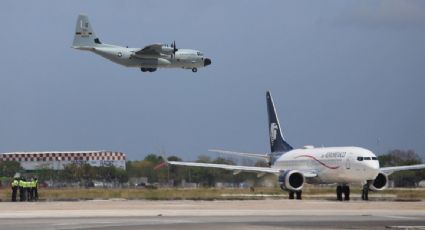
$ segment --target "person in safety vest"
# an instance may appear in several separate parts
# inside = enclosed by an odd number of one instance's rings
[[[29,179],[23,184],[25,185],[26,195],[27,201],[31,201],[32,200],[31,191],[31,180]]]
[[[25,180],[22,176],[19,180],[19,189],[20,201],[24,201],[26,200],[26,196],[25,195],[26,189],[24,187]]]
[[[34,191],[33,197],[35,201],[38,201],[38,180],[35,176],[33,179],[34,183],[34,189],[33,193]]]
[[[19,179],[16,177],[15,177],[12,182],[11,184],[12,190],[12,199],[11,197],[12,202],[16,202],[17,191],[19,186]]]

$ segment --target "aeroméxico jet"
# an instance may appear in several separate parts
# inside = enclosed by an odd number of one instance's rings
[[[177,68],[190,69],[194,72],[197,72],[198,68],[205,67],[211,64],[211,59],[205,57],[203,53],[197,50],[187,49],[177,49],[175,41],[169,46],[164,44],[154,44],[146,46],[143,48],[131,48],[107,44],[102,43],[95,33],[86,15],[79,15],[77,19],[75,34],[72,47],[76,49],[90,51],[118,64],[128,67],[136,67],[140,68],[142,72],[154,72],[159,68]]]
[[[315,148],[312,146],[296,149],[286,142],[282,132],[271,95],[268,91],[266,95],[271,153],[267,154],[244,153],[238,152],[219,150],[209,150],[215,152],[256,158],[265,160],[269,163],[269,167],[257,167],[189,162],[168,161],[169,164],[173,165],[194,166],[198,167],[217,168],[232,170],[236,173],[245,171],[258,173],[260,176],[266,173],[269,173],[277,175],[279,185],[282,190],[289,192],[289,199],[302,199],[302,190],[305,183],[314,184],[336,184],[336,195],[338,200],[346,200],[350,200],[350,184],[363,184],[362,199],[368,201],[368,194],[369,190],[378,191],[385,189],[388,184],[388,175],[396,171],[407,170],[421,169],[425,168],[425,164],[402,166],[380,168],[378,159],[374,153],[369,150],[358,147],[327,147]]]

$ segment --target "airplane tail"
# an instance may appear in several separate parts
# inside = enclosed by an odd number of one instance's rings
[[[73,42],[72,47],[78,49],[89,49],[98,46],[102,44],[99,39],[95,34],[94,30],[89,22],[88,16],[80,14],[77,19],[75,33]]]
[[[267,104],[269,127],[269,132],[271,151],[272,153],[276,153],[278,152],[280,153],[289,151],[293,149],[293,147],[286,142],[282,134],[282,133],[279,122],[274,105],[272,97],[269,91],[266,95]]]

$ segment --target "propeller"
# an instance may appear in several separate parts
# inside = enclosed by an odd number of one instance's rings
[[[176,44],[175,39],[171,45],[172,49],[173,47],[173,54],[174,54],[179,50],[176,48]]]

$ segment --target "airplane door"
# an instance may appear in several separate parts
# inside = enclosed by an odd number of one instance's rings
[[[346,160],[346,169],[350,169],[351,168],[350,157],[347,157]]]

